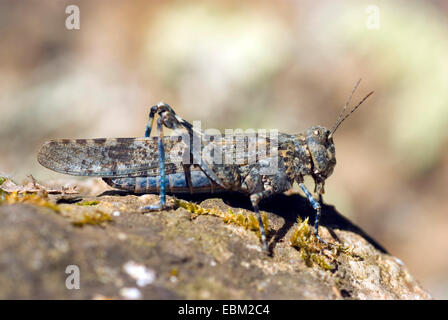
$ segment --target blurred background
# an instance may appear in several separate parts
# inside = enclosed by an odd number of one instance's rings
[[[358,78],[363,79],[354,97],[352,105],[373,89],[376,93],[339,128],[335,136],[338,163],[332,176],[327,180],[325,202],[331,204],[404,262],[412,273],[435,298],[448,298],[448,76],[448,3],[444,1],[292,1],[102,1],[15,1],[1,0],[0,6],[0,172],[21,183],[30,173],[40,181],[65,178],[40,166],[36,160],[36,153],[45,140],[57,138],[131,137],[143,135],[150,106],[162,100],[172,105],[181,116],[190,121],[202,120],[202,128],[274,128],[287,133],[297,133],[317,123],[331,128]],[[68,5],[77,5],[80,13],[80,29],[68,29],[73,11],[65,12]]]

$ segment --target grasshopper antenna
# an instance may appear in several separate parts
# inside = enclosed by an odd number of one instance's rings
[[[357,110],[360,105],[371,95],[375,92],[373,91],[372,91],[365,96],[349,113],[344,116],[344,113],[347,107],[350,103],[353,95],[359,85],[361,81],[361,77],[355,85],[348,99],[339,115],[333,128],[329,136],[330,138],[342,123],[344,121],[353,113]]]

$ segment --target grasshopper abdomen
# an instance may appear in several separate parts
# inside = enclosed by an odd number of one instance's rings
[[[192,192],[197,193],[205,193],[226,192],[228,191],[212,181],[201,171],[197,170],[191,172],[192,190],[188,187],[184,172],[172,173],[165,175],[165,182],[166,192],[170,194],[183,194]],[[149,176],[143,177],[106,178],[102,178],[107,184],[115,188],[135,193],[160,193],[160,177],[156,176]]]

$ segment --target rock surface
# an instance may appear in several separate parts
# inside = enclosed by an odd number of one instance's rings
[[[0,299],[108,299],[358,299],[431,299],[430,295],[413,278],[401,262],[341,215],[331,206],[324,205],[320,234],[328,241],[342,243],[351,250],[331,253],[333,267],[327,269],[312,261],[304,259],[303,251],[291,246],[290,239],[298,227],[297,216],[314,218],[314,212],[305,199],[296,194],[275,196],[262,203],[261,208],[268,216],[270,233],[269,240],[271,256],[262,253],[257,233],[211,214],[195,214],[185,208],[174,206],[168,210],[143,214],[139,210],[140,206],[158,202],[158,195],[137,196],[108,190],[97,196],[48,196],[50,205],[28,200],[11,201],[0,205]],[[191,197],[187,199],[213,211],[250,213],[250,201],[241,195],[227,195],[219,198]],[[71,266],[79,268],[79,289],[69,289],[75,282]],[[174,204],[174,198],[168,197],[169,204]]]

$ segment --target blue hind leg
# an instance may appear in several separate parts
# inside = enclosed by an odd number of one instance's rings
[[[147,123],[144,137],[150,137],[156,113],[159,113],[162,109],[169,112],[173,115],[175,114],[171,107],[163,102],[160,102],[156,105],[151,107],[149,115],[149,119]],[[186,183],[191,195],[193,192],[193,188],[191,178],[190,165],[191,161],[189,164],[184,164],[183,167]],[[159,150],[159,154],[163,154],[163,162],[164,160],[164,155],[163,144],[162,146],[159,138],[158,146]],[[182,125],[184,125],[187,129],[192,130],[192,125],[183,120]],[[181,125],[180,123],[172,122],[170,124],[172,129],[177,128]],[[163,185],[163,191],[165,187],[165,183],[161,181],[161,189],[162,191],[162,183]],[[164,167],[164,163],[160,162],[160,168]],[[161,196],[164,197],[164,192],[161,191]]]
[[[156,106],[152,106],[150,110],[148,123],[147,124],[144,137],[150,137],[150,135],[152,128],[154,120],[155,114],[157,112],[158,108],[157,104]]]
[[[165,184],[166,181],[165,176],[165,153],[163,143],[163,136],[162,119],[158,117],[157,122],[158,144],[159,161],[160,169],[159,175],[160,179],[160,201],[159,205],[154,205],[146,206],[142,207],[142,210],[147,211],[151,211],[160,210],[164,209],[166,201],[166,197]],[[144,137],[149,136],[153,120],[153,116],[152,119],[150,113],[150,122],[147,127]],[[151,111],[152,113],[152,108]]]

